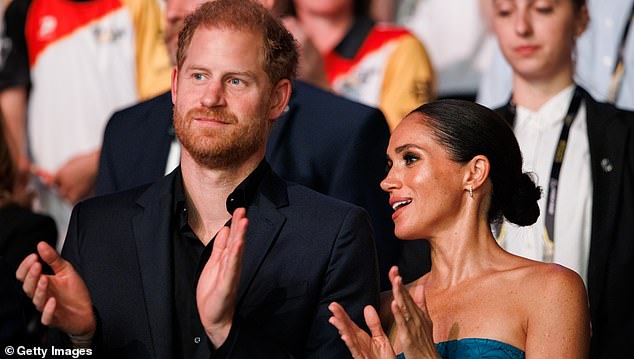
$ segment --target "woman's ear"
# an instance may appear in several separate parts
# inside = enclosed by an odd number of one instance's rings
[[[575,20],[576,21],[575,38],[577,38],[581,36],[585,31],[586,30],[590,20],[587,5],[583,5],[580,9],[578,15]]]
[[[482,155],[477,155],[468,162],[465,167],[465,171],[464,184],[465,188],[471,188],[472,191],[476,191],[485,183],[488,178],[490,169],[490,163],[487,157]]]

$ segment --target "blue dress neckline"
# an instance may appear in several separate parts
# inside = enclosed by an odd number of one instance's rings
[[[444,359],[474,359],[478,358],[495,359],[524,359],[525,355],[524,351],[514,346],[494,339],[478,338],[463,338],[440,342],[435,344],[438,354]],[[402,353],[397,355],[397,359],[406,359]]]

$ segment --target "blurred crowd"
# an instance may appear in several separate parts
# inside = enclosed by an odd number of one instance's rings
[[[564,118],[574,96],[583,98],[580,118],[607,116],[604,108],[592,113],[594,100],[617,106],[619,117],[634,121],[628,110],[634,110],[634,37],[631,33],[633,0],[587,0],[571,41],[549,42],[548,55],[559,51],[572,62],[571,82],[551,93],[556,73],[544,75],[516,57],[529,55],[543,35],[531,13],[505,27],[502,20],[516,3],[534,2],[535,17],[547,16],[556,0],[515,1],[507,0],[260,0],[278,16],[300,45],[299,77],[290,102],[269,139],[266,155],[274,170],[283,177],[323,193],[364,207],[372,218],[383,290],[390,284],[386,276],[391,265],[398,264],[405,281],[412,280],[429,270],[429,249],[423,241],[396,241],[388,200],[378,185],[385,173],[385,153],[390,134],[407,114],[422,104],[439,99],[464,99],[498,110],[515,130],[525,161],[525,170],[533,172],[543,193],[540,218],[529,232],[504,222],[494,228],[501,246],[509,251],[536,260],[559,263],[577,272],[588,286],[592,316],[599,340],[609,336],[634,339],[634,313],[624,310],[621,322],[605,307],[632,306],[612,297],[631,290],[626,286],[625,271],[634,268],[633,244],[600,247],[599,241],[614,241],[606,236],[634,238],[630,227],[620,226],[612,233],[597,233],[609,222],[631,222],[625,204],[634,202],[634,178],[627,172],[619,182],[601,175],[617,176],[623,162],[632,161],[631,138],[604,145],[607,134],[592,135],[582,119],[569,127],[568,157],[560,171],[557,213],[550,209],[555,148],[561,139],[558,125],[538,127],[534,121]],[[154,181],[178,167],[180,145],[173,132],[170,88],[173,68],[177,63],[178,34],[188,13],[203,1],[185,0],[0,0],[0,197],[0,255],[4,294],[19,288],[13,281],[20,261],[42,240],[62,250],[73,206],[86,198],[124,190]],[[10,305],[0,304],[0,342],[40,342],[45,334],[36,311],[17,289]],[[25,310],[20,317],[11,307],[23,302]],[[615,187],[622,192],[600,192],[598,186]],[[600,348],[592,353],[598,359],[611,351]],[[511,44],[510,35],[526,41]]]

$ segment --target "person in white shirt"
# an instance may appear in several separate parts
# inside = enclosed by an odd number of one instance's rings
[[[496,46],[494,37],[489,28],[488,19],[490,0],[426,0],[403,2],[399,7],[400,18],[399,23],[410,29],[425,44],[438,78],[438,96],[442,98],[461,98],[471,100],[475,98],[483,72],[487,70]],[[459,44],[459,46],[453,46],[447,44]]]
[[[512,88],[504,97],[511,100],[498,111],[514,128],[524,159],[524,171],[533,172],[536,181],[544,192],[539,204],[541,213],[535,225],[521,228],[505,222],[498,229],[498,242],[512,253],[534,259],[561,264],[580,273],[588,287],[593,329],[591,358],[625,357],[632,354],[626,352],[634,327],[634,312],[631,305],[634,296],[629,295],[631,284],[627,279],[634,268],[634,226],[631,219],[634,213],[634,113],[618,110],[614,106],[597,102],[573,77],[575,73],[574,58],[576,41],[586,29],[589,19],[586,0],[536,1],[512,0],[492,0],[495,6],[492,23],[501,50],[512,69]]]
[[[634,67],[634,38],[630,25],[630,31],[625,31],[632,18],[632,11],[634,7],[634,0],[613,0],[609,1],[589,0],[587,6],[592,19],[587,30],[578,40],[576,44],[575,69],[575,78],[577,83],[581,85],[597,100],[610,102],[621,108],[634,111],[634,71],[624,71],[621,77],[616,71],[619,51],[622,46],[622,64],[624,69]],[[478,91],[477,101],[482,104],[493,108],[501,106],[507,101],[511,86],[512,70],[497,47],[493,50],[492,59],[488,68],[484,73]]]

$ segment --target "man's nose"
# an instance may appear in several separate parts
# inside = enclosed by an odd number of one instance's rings
[[[210,81],[206,87],[201,100],[201,105],[209,108],[219,106],[224,106],[226,103],[224,93],[224,87],[220,81]]]

